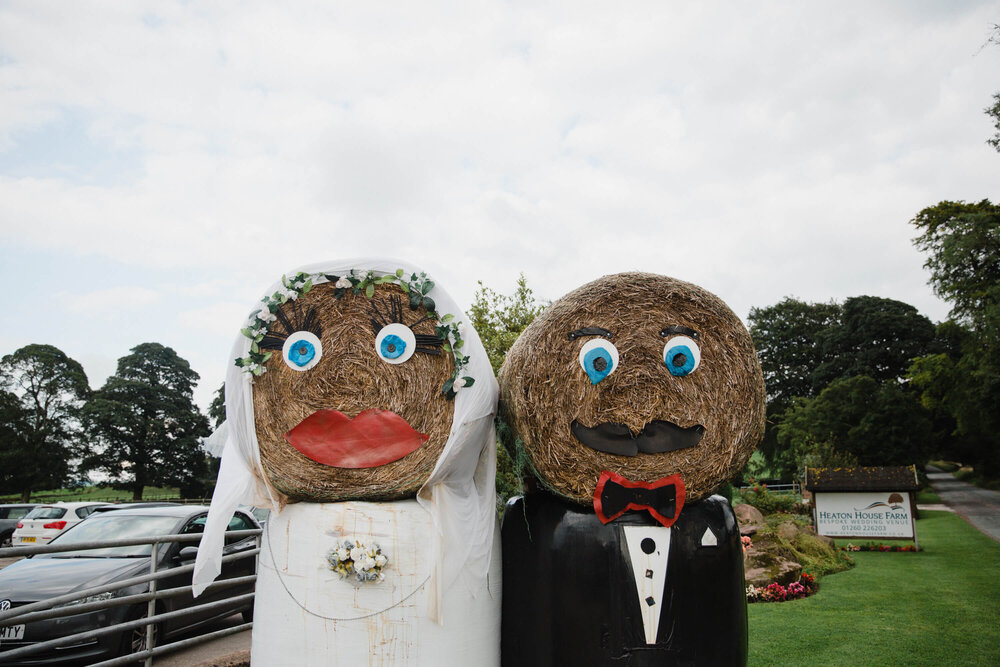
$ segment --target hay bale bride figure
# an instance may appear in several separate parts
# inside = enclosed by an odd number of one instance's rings
[[[219,574],[224,532],[237,504],[271,507],[258,562],[252,653],[253,664],[495,665],[499,663],[500,564],[494,493],[496,382],[480,339],[452,298],[418,268],[396,260],[360,259],[310,265],[284,275],[254,308],[235,342],[226,379],[226,421],[208,444],[223,445],[222,464],[194,574],[195,592],[200,593]]]

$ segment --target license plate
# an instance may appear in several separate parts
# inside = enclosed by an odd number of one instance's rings
[[[3,641],[22,640],[24,635],[25,625],[16,625],[12,626],[0,627],[0,645]]]
[[[36,538],[34,537],[23,537],[19,538],[22,543],[25,542],[32,542],[32,543],[36,542]]]

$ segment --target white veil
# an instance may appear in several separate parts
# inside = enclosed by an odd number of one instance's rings
[[[417,501],[432,515],[437,537],[429,588],[428,616],[440,624],[443,618],[442,593],[460,577],[471,592],[477,590],[489,571],[495,524],[495,493],[496,451],[493,419],[499,390],[482,342],[456,303],[437,283],[429,293],[440,314],[452,313],[458,321],[465,322],[463,352],[471,358],[463,373],[476,379],[472,386],[459,390],[455,398],[454,415],[448,440],[429,478],[417,493]],[[239,503],[280,510],[261,468],[254,418],[251,376],[235,365],[235,359],[247,356],[251,340],[240,333],[234,342],[225,384],[226,420],[206,442],[208,450],[223,448],[221,466],[193,575],[194,595],[199,595],[220,574],[224,532]],[[297,273],[342,275],[354,268],[361,275],[372,269],[376,275],[388,275],[401,268],[407,274],[420,272],[419,268],[405,262],[382,258],[364,258],[306,265],[285,275],[293,276]],[[272,294],[283,287],[279,280],[265,294]]]

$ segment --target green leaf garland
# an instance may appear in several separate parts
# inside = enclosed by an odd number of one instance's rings
[[[454,356],[454,371],[442,387],[442,392],[448,400],[453,399],[459,389],[472,386],[476,380],[472,377],[460,374],[470,361],[469,357],[459,352],[464,344],[459,325],[453,314],[439,315],[436,311],[436,302],[428,295],[435,285],[425,272],[411,274],[407,280],[404,270],[400,268],[393,273],[377,277],[372,269],[360,276],[354,268],[343,276],[328,274],[308,274],[300,272],[291,277],[283,275],[281,279],[282,289],[261,300],[261,307],[251,313],[247,326],[240,330],[241,334],[251,340],[249,356],[236,359],[234,364],[256,378],[266,371],[264,364],[272,356],[272,352],[260,353],[259,344],[269,330],[271,322],[277,320],[274,314],[285,303],[309,292],[318,279],[322,279],[334,285],[334,297],[340,299],[349,291],[357,296],[363,294],[368,298],[373,298],[376,285],[393,283],[399,286],[409,297],[409,307],[414,310],[423,306],[429,317],[437,320],[434,334],[443,341],[442,349]]]

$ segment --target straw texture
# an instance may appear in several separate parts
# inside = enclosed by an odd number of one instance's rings
[[[373,306],[383,318],[401,298],[403,324],[413,325],[415,334],[434,335],[434,320],[416,323],[427,315],[424,309],[411,310],[401,288],[392,284],[378,285],[372,298],[349,293],[337,300],[331,283],[324,283],[281,307],[289,322],[304,321],[306,313],[313,307],[324,354],[316,367],[302,373],[286,366],[278,349],[266,364],[267,372],[254,380],[253,403],[261,463],[270,483],[291,500],[326,501],[357,500],[392,500],[413,496],[428,478],[448,438],[454,411],[454,402],[445,399],[440,388],[451,375],[454,363],[450,353],[432,354],[416,353],[406,363],[391,365],[376,355],[375,340],[378,327],[372,323]],[[397,461],[374,468],[350,469],[331,467],[310,460],[285,441],[284,434],[319,409],[336,409],[351,417],[369,408],[389,410],[404,418],[414,429],[429,436],[428,441],[415,451]],[[280,321],[272,324],[271,333],[287,333]]]
[[[502,413],[524,449],[519,453],[532,474],[553,493],[589,506],[600,474],[607,470],[637,481],[650,481],[680,473],[690,502],[708,496],[746,463],[763,434],[765,397],[762,373],[750,336],[737,316],[717,297],[700,287],[668,277],[646,273],[624,273],[602,277],[569,293],[544,310],[513,344],[499,373]],[[569,428],[574,419],[589,427],[602,423],[622,423],[638,434],[652,420],[666,420],[686,428],[700,423],[707,431],[695,447],[670,452],[621,456],[597,451],[581,444]],[[601,327],[612,332],[611,340],[620,352],[617,370],[593,385],[577,359],[581,348],[593,335],[569,340],[568,333],[587,327]],[[673,377],[664,362],[663,328],[674,325],[688,327],[700,333],[701,366],[687,376]]]

